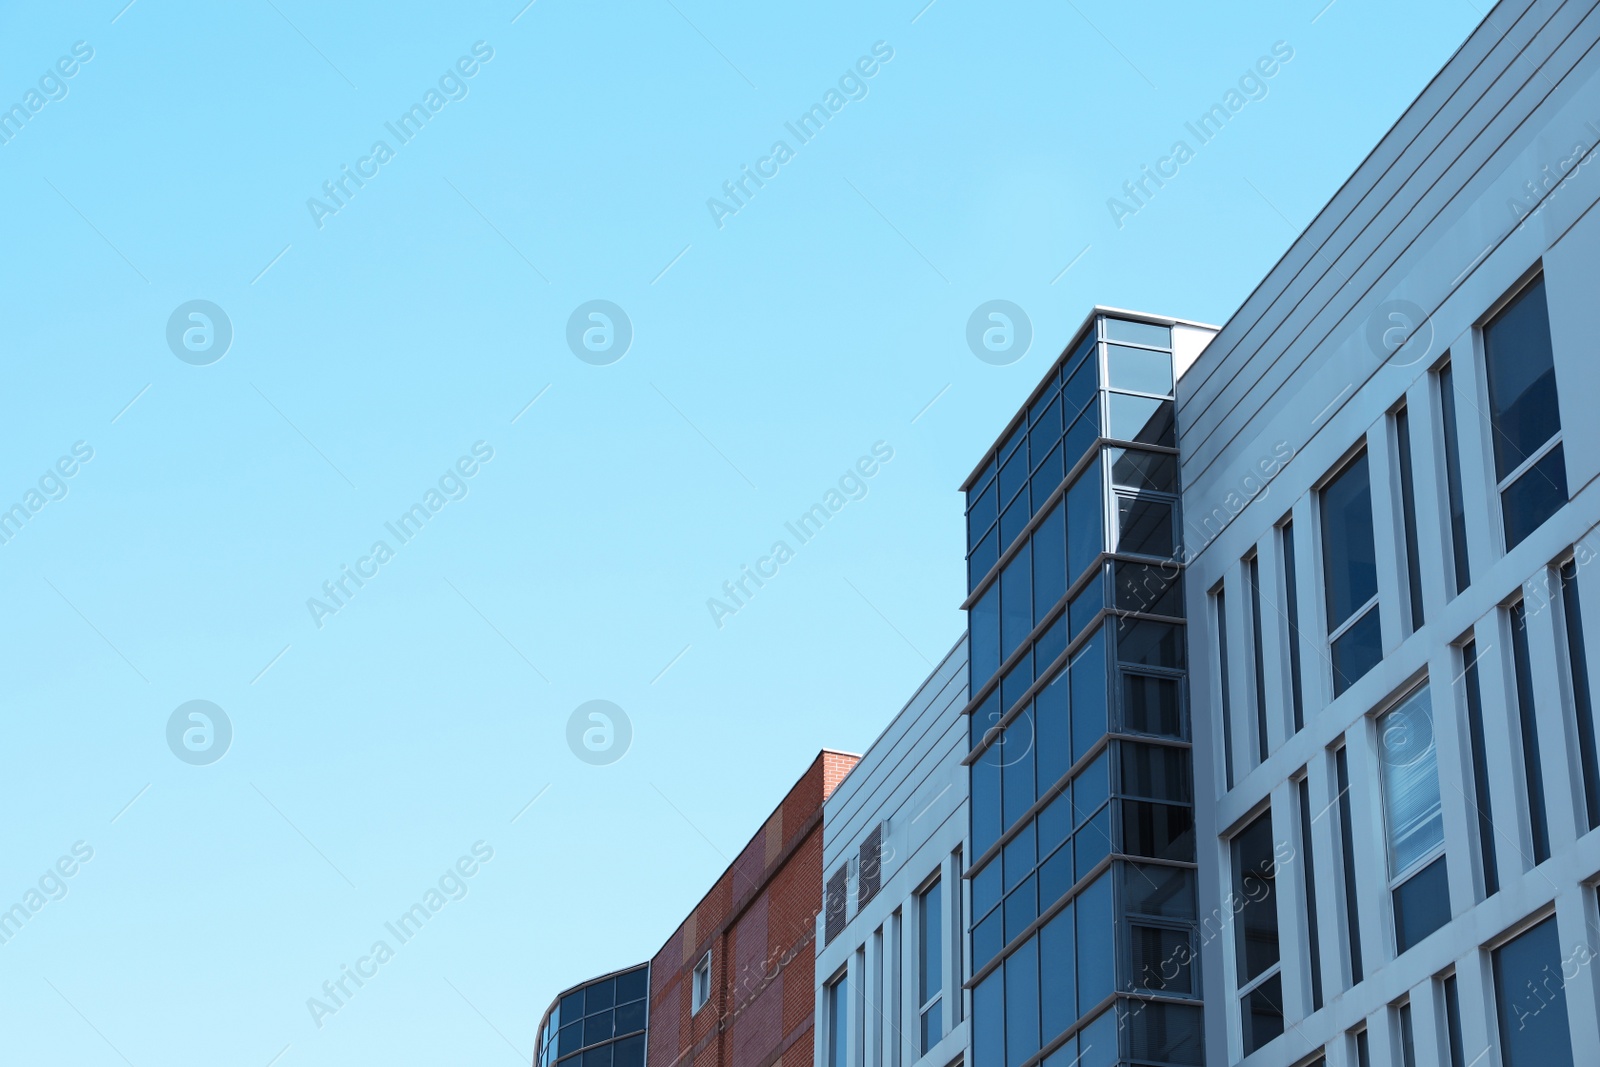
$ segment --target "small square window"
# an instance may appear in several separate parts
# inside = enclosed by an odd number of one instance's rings
[[[711,952],[708,950],[695,967],[692,980],[692,1014],[697,1012],[706,1004],[710,997],[711,985]]]

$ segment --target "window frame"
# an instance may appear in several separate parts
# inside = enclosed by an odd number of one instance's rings
[[[926,1055],[946,1034],[946,1021],[943,1014],[945,966],[943,936],[946,924],[944,881],[942,871],[935,871],[932,877],[925,881],[914,893],[917,928],[917,1003],[919,1055]],[[927,958],[926,946],[929,936],[938,939],[939,972],[934,978],[932,993],[924,1001],[921,988],[925,973]],[[926,1019],[929,1011],[936,1007],[941,1009],[939,1037],[930,1042],[925,1041]],[[937,914],[930,915],[928,896],[937,890],[939,894]],[[1003,909],[1011,892],[1002,892],[1001,900],[994,908]],[[1003,863],[1003,850],[998,859]],[[1036,856],[1035,873],[1039,866]]]
[[[691,1016],[697,1015],[711,1000],[711,979],[712,949],[708,948],[693,969],[691,976]],[[702,975],[704,988],[702,992]]]
[[[1446,842],[1442,827],[1443,786],[1439,776],[1437,741],[1433,741],[1434,753],[1434,778],[1441,797],[1441,840],[1429,850],[1398,873],[1393,870],[1390,812],[1386,793],[1385,766],[1382,741],[1384,731],[1381,723],[1386,716],[1404,707],[1415,697],[1426,691],[1429,695],[1430,713],[1434,706],[1430,679],[1426,676],[1401,689],[1399,693],[1369,714],[1378,739],[1379,765],[1379,809],[1383,821],[1387,888],[1390,894],[1423,871],[1446,852]]]

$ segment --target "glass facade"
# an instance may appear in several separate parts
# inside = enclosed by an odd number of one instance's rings
[[[561,993],[540,1024],[536,1040],[535,1067],[644,1067],[649,981],[648,964],[599,978]]]
[[[1200,1063],[1202,1054],[1192,776],[1188,718],[1171,327],[1162,322],[1098,313],[1051,370],[968,485],[970,679],[971,961],[975,1067],[1031,1067],[1035,1064]]]

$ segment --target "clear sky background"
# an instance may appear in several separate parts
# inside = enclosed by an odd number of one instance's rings
[[[0,549],[5,773],[0,775],[0,906],[44,902],[0,948],[0,1061],[101,1065],[509,1064],[530,1059],[537,1018],[562,986],[651,956],[822,746],[862,751],[962,632],[962,480],[1095,302],[1222,323],[1483,16],[1465,0],[973,4],[964,0],[737,5],[685,0],[313,4],[305,0],[76,0],[0,11],[0,106],[42,104],[0,149],[6,252],[0,259],[0,508],[21,502],[79,441],[94,454],[32,499],[40,506]],[[894,457],[720,629],[706,604],[880,440]],[[963,338],[971,310],[991,298],[1017,302],[1035,330],[1027,357],[1003,368],[977,360]],[[582,763],[566,743],[568,716],[592,699],[615,701],[632,721],[631,748],[610,766]],[[624,308],[634,339],[620,362],[592,366],[567,346],[568,316],[595,298]],[[187,700],[214,701],[233,726],[223,759],[191,766],[167,745],[168,718]],[[231,347],[209,366],[179,360],[165,337],[175,308],[211,300],[232,322]],[[384,930],[480,840],[494,854],[406,945]],[[1281,40],[1294,54],[1208,145],[1185,130]],[[785,130],[879,42],[894,52],[809,144]],[[494,453],[408,544],[385,531],[481,441]],[[385,130],[478,43],[494,52],[407,144]],[[1106,201],[1182,138],[1194,157],[1119,229]],[[719,229],[706,202],[781,139],[794,155]],[[383,938],[396,953],[319,1028],[306,1002]],[[381,139],[394,153],[320,228],[306,202]],[[382,539],[394,555],[319,628],[306,603]],[[94,55],[39,88],[81,41]],[[94,857],[45,878],[79,841]]]

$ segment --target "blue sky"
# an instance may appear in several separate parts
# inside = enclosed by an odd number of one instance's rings
[[[1482,16],[1470,3],[1354,0],[1206,5],[884,3],[719,6],[702,1],[343,4],[94,0],[0,13],[0,106],[21,105],[0,147],[9,254],[0,259],[0,508],[22,504],[0,549],[6,732],[0,906],[39,904],[0,947],[0,1059],[106,1064],[526,1063],[539,1014],[561,986],[651,956],[821,746],[861,751],[959,635],[963,543],[959,483],[1094,302],[1222,323]],[[706,605],[877,446],[893,452],[824,528],[719,627]],[[968,315],[992,298],[1016,302],[1032,320],[1032,349],[1007,367],[979,361],[964,341]],[[588,700],[613,701],[632,723],[626,755],[597,767],[568,748],[568,719]],[[568,346],[568,318],[595,299],[621,307],[633,335],[622,359],[586,362]],[[168,720],[195,699],[220,707],[233,734],[223,757],[197,766],[168,747]],[[166,337],[173,312],[198,299],[222,309],[232,342],[180,359]],[[315,1019],[306,1003],[384,939],[395,953],[336,1010]],[[1107,204],[1182,139],[1192,157],[1131,216]],[[403,946],[384,928],[444,878],[441,908]],[[1233,90],[1243,103],[1209,144],[1184,127]],[[770,175],[732,214],[707,205],[747,167]],[[786,128],[833,91],[839,109],[804,143]],[[434,90],[437,110],[404,142],[387,128]],[[387,528],[417,503],[428,521],[405,541]],[[333,204],[322,190],[348,168],[369,175]],[[369,576],[331,601],[322,589],[350,567]],[[1293,56],[1240,85],[1281,41]]]

